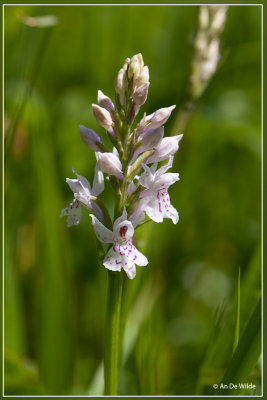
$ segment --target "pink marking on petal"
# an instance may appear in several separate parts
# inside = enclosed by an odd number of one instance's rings
[[[159,196],[160,194],[158,191],[157,196],[158,200],[159,212],[161,213],[162,212],[161,207],[160,200]]]
[[[116,263],[117,265],[122,263],[122,261],[117,261],[116,259]]]

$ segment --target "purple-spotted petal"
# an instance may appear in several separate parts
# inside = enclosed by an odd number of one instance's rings
[[[158,199],[156,195],[155,197],[151,198],[151,199],[145,208],[145,211],[149,218],[153,220],[155,222],[159,223],[163,222],[164,215],[161,209],[159,200]]]
[[[69,227],[74,226],[79,224],[82,216],[81,205],[79,201],[78,200],[74,200],[70,205],[69,207],[65,208],[61,211],[60,217],[67,216],[67,226]]]
[[[154,221],[159,223],[163,221],[163,218],[167,218],[172,219],[173,223],[175,224],[178,222],[179,218],[177,210],[170,204],[170,200],[169,195],[166,189],[164,188],[160,190],[159,190],[154,198],[151,198],[151,201],[146,205],[145,210],[145,211],[150,218]]]
[[[136,275],[136,269],[135,264],[127,264],[127,266],[124,266],[124,269],[128,277],[128,278],[132,280]]]
[[[133,249],[134,255],[133,262],[139,266],[146,266],[148,263],[148,261],[146,257],[138,250],[133,246],[134,250]]]
[[[120,254],[120,252],[116,250],[116,246],[113,245],[106,255],[103,261],[103,265],[108,269],[114,271],[121,271],[122,265],[123,264],[122,257]]]

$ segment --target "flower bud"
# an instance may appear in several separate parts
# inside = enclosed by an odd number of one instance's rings
[[[98,90],[98,102],[99,106],[100,106],[104,108],[109,111],[114,111],[115,109],[114,105],[112,101],[109,97],[105,96],[101,90]]]
[[[166,159],[170,156],[175,154],[179,147],[179,142],[183,136],[183,134],[172,137],[167,137],[162,139],[159,144],[155,150],[153,155],[148,159],[146,163],[151,163],[158,162],[162,161]]]
[[[101,148],[99,145],[101,142],[100,138],[93,130],[86,127],[82,125],[79,125],[79,129],[81,137],[86,146],[90,148],[95,151],[102,152]]]
[[[127,57],[124,63],[123,68],[125,71],[126,71],[130,62],[130,58]]]
[[[151,119],[151,126],[156,127],[163,125],[168,119],[170,116],[172,111],[176,106],[177,105],[173,105],[173,106],[162,108],[153,113]]]
[[[113,121],[109,112],[104,108],[94,104],[92,104],[93,112],[98,124],[105,128],[105,129],[109,131],[112,127]]]
[[[146,127],[149,123],[151,119],[150,116],[146,116],[146,114],[145,112],[143,117],[138,124],[136,128],[136,136],[138,137],[142,135],[146,130],[145,129]]]
[[[136,149],[134,153],[134,157],[136,157],[141,153],[145,151],[153,149],[157,147],[159,143],[162,139],[164,135],[164,127],[158,127],[154,128],[151,128],[142,136],[141,145]]]
[[[144,63],[142,54],[141,53],[137,53],[139,54],[137,55],[140,67],[140,69],[141,71],[144,66]]]
[[[141,70],[140,63],[140,57],[139,59],[138,55],[134,55],[131,59],[130,64],[129,62],[128,73],[128,78],[130,79],[134,76],[136,79],[139,75]]]
[[[141,71],[139,75],[136,80],[136,86],[138,87],[148,82],[149,80],[149,70],[147,66],[144,66]]]
[[[144,104],[147,98],[148,90],[148,88],[150,84],[148,81],[147,83],[145,83],[136,90],[135,91],[133,95],[133,100],[136,106],[140,107],[141,106]]]
[[[119,96],[121,105],[124,105],[124,100],[126,87],[127,83],[126,74],[126,70],[122,68],[123,69],[120,69],[115,80],[115,90],[116,92]]]
[[[226,6],[212,6],[213,14],[212,18],[211,19],[211,30],[218,34],[219,33],[224,29],[225,22],[227,10],[228,7]]]
[[[115,175],[118,179],[123,179],[124,177],[122,173],[122,165],[120,160],[118,156],[110,152],[106,152],[108,153],[98,153],[98,159],[97,163],[98,167],[102,170],[102,172],[106,173],[110,175]]]
[[[164,135],[164,127],[160,126],[162,127],[157,127],[151,128],[143,135],[142,139],[142,143],[141,147],[145,150],[149,150],[154,148],[157,147],[157,146],[163,137]]]
[[[207,5],[203,5],[200,7],[199,14],[199,20],[200,28],[202,28],[204,30],[208,29],[210,18],[209,13],[209,9]]]

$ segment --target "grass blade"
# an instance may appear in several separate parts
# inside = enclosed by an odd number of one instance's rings
[[[240,266],[238,272],[237,292],[237,299],[236,316],[236,320],[235,335],[234,340],[233,353],[234,353],[237,347],[239,340],[240,321]]]

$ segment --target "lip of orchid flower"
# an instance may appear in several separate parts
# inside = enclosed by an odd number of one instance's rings
[[[92,223],[97,237],[101,242],[108,243],[114,243],[104,258],[103,265],[108,269],[114,271],[119,271],[123,268],[130,279],[134,278],[136,274],[136,269],[135,265],[144,266],[148,264],[147,258],[140,252],[136,248],[132,243],[132,239],[134,232],[134,228],[131,221],[127,220],[127,214],[125,206],[122,215],[122,216],[116,219],[113,226],[113,231],[106,228],[94,215],[90,215],[92,219]]]
[[[80,202],[76,199],[73,199],[75,200],[71,203],[70,203],[69,207],[64,208],[61,212],[60,217],[66,216],[67,218],[67,227],[75,226],[79,224],[82,216],[81,206]]]

